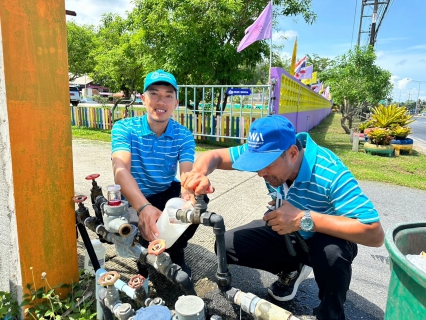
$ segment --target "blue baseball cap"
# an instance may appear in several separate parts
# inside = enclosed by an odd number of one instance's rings
[[[296,144],[296,132],[294,126],[288,119],[283,116],[277,115],[271,115],[266,117],[255,120],[250,127],[247,141],[248,149],[233,163],[232,167],[237,170],[253,172],[257,172],[265,168],[274,162],[285,151],[289,149],[289,147]]]
[[[151,72],[146,76],[144,86],[143,92],[145,92],[148,87],[153,84],[159,82],[165,82],[171,85],[175,88],[176,92],[178,91],[178,86],[177,82],[175,78],[172,74],[167,72],[163,70],[158,70]]]

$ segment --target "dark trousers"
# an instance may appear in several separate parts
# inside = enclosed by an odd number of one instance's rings
[[[309,253],[304,252],[298,243],[293,244],[297,253],[294,257],[288,253],[283,237],[265,225],[264,220],[255,220],[246,225],[225,232],[225,242],[227,254],[227,263],[235,264],[267,271],[276,274],[282,271],[286,273],[296,270],[301,262],[312,267],[319,290],[318,296],[321,301],[319,306],[314,310],[318,320],[345,319],[343,306],[350,283],[352,272],[351,264],[357,253],[357,245],[349,241],[319,233],[315,233],[310,239],[306,241],[309,247]]]

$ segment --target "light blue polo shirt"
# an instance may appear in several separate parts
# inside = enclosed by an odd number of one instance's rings
[[[127,151],[131,153],[131,174],[135,179],[141,191],[146,197],[164,191],[170,187],[172,181],[177,181],[176,176],[178,163],[189,162],[194,163],[195,147],[195,143],[192,134],[188,129],[172,119],[170,119],[165,132],[160,137],[156,137],[155,133],[150,129],[146,115],[139,117],[135,117],[123,119],[115,123],[112,130],[112,153],[119,151]]]
[[[339,216],[344,216],[349,218],[358,219],[361,223],[368,224],[380,221],[378,213],[372,203],[362,191],[353,175],[338,157],[328,149],[317,145],[311,138],[308,133],[298,133],[297,137],[300,141],[305,149],[304,155],[299,172],[293,184],[289,187],[285,185],[275,188],[266,183],[267,187],[270,192],[278,192],[295,207],[304,210],[308,209],[323,214]],[[233,163],[248,148],[246,144],[237,147],[233,147],[229,149],[231,159]],[[299,231],[304,238],[306,239],[312,236],[313,232],[308,232]]]

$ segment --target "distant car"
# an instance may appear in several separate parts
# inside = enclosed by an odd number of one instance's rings
[[[81,101],[80,93],[78,88],[74,86],[69,86],[70,94],[70,103],[74,106],[78,106],[78,105]]]

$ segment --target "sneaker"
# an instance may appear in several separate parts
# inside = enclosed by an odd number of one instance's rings
[[[291,300],[295,297],[298,288],[301,282],[306,279],[312,270],[312,268],[304,264],[298,271],[294,271],[290,273],[284,274],[278,274],[278,280],[273,283],[268,289],[268,293],[275,299],[279,301],[287,301]]]

